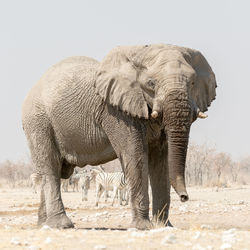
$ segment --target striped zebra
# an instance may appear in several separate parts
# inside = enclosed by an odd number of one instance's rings
[[[87,201],[88,199],[88,191],[90,188],[90,183],[96,179],[96,175],[100,173],[100,170],[95,169],[91,169],[88,171],[84,170],[80,172],[80,180],[79,182],[82,189],[82,201]],[[102,171],[103,171],[102,167],[101,170]]]
[[[118,194],[126,188],[127,188],[127,184],[124,173],[120,172],[109,173],[103,172],[99,172],[96,176],[96,204],[94,205],[98,206],[99,200],[103,192],[105,191],[105,202],[107,202],[108,195],[108,191],[112,190],[113,192],[112,207],[114,204],[115,198],[116,198]],[[122,205],[122,194],[120,194],[120,205]]]
[[[128,184],[124,189],[120,190],[120,199],[122,199],[122,201],[125,201],[125,205],[128,205],[130,195],[130,191],[128,187]]]
[[[69,179],[69,185],[71,185],[73,189],[73,191],[74,193],[76,189],[76,192],[80,191],[78,189],[79,183],[81,176],[81,174],[77,173],[75,174],[73,174]]]
[[[80,181],[79,180],[82,191],[82,201],[87,201],[88,199],[88,191],[90,188],[90,186],[91,176],[86,173],[82,173],[84,174],[81,174]]]
[[[30,180],[31,186],[33,193],[37,193],[37,192],[41,185],[42,181],[42,175],[37,173],[32,173],[29,178]]]
[[[69,183],[69,179],[61,179],[61,190],[65,192],[68,192]]]

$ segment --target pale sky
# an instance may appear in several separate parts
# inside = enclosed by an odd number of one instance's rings
[[[21,123],[21,106],[25,96],[30,89],[50,66],[69,56],[78,55],[89,56],[100,60],[114,47],[120,45],[127,45],[161,43],[173,44],[193,48],[200,50],[207,59],[216,75],[218,85],[217,92],[217,98],[212,104],[207,113],[209,117],[203,120],[193,123],[190,140],[199,144],[206,142],[215,146],[220,151],[229,152],[235,160],[250,154],[250,120],[249,116],[250,98],[250,82],[248,76],[250,72],[250,1],[237,0],[233,1],[225,0],[217,0],[203,1],[199,0],[167,1],[128,0],[124,1],[112,0],[99,1],[95,0],[84,1],[48,0],[37,1],[31,0],[13,1],[0,1],[0,148],[0,161],[26,159],[29,154]]]

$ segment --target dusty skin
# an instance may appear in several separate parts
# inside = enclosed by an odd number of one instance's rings
[[[139,231],[135,229],[131,229],[127,230],[131,219],[130,210],[128,206],[121,207],[116,203],[114,207],[110,207],[110,199],[108,205],[101,199],[99,208],[94,208],[94,189],[90,190],[89,201],[81,202],[81,193],[75,193],[71,192],[62,194],[63,199],[68,215],[75,223],[75,229],[61,230],[44,227],[40,229],[36,229],[37,213],[39,201],[39,195],[32,193],[30,189],[14,189],[0,188],[0,249],[114,249],[195,249],[199,250],[206,249],[250,249],[250,186],[239,186],[232,188],[227,188],[216,190],[216,188],[188,188],[190,196],[190,201],[186,203],[181,203],[174,192],[170,193],[172,198],[170,219],[176,228],[158,228],[148,231]]]

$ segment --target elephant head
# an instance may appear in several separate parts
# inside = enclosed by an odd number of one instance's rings
[[[112,50],[103,60],[97,73],[95,85],[97,92],[105,102],[131,115],[144,119],[161,119],[168,143],[168,162],[170,174],[170,181],[175,190],[180,197],[181,201],[187,201],[188,197],[185,185],[185,165],[190,127],[192,123],[198,117],[203,118],[207,117],[204,113],[215,98],[216,79],[213,72],[206,60],[200,52],[192,49],[169,45],[159,44],[160,45],[119,47]]]

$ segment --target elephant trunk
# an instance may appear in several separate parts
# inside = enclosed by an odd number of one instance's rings
[[[168,162],[169,170],[170,182],[173,187],[180,198],[182,202],[184,202],[188,200],[188,195],[186,190],[185,181],[185,168],[186,156],[188,140],[188,136],[184,135],[179,135],[181,134],[176,135],[172,133],[168,132]]]
[[[186,93],[178,91],[172,91],[167,97],[164,103],[163,108],[163,120],[165,128],[165,131],[168,137],[168,164],[169,168],[170,182],[173,187],[179,196],[182,202],[188,201],[188,195],[186,190],[185,181],[185,167],[187,150],[189,135],[190,128],[191,124],[192,108],[188,99]]]

